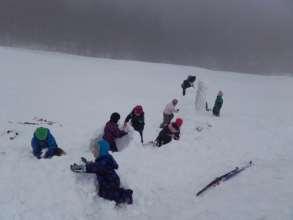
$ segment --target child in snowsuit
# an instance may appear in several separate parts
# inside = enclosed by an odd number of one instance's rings
[[[125,120],[124,125],[125,128],[130,119],[131,120],[131,124],[134,129],[135,130],[139,132],[141,139],[141,143],[143,143],[143,132],[145,123],[144,120],[144,113],[143,109],[141,105],[136,105],[133,110],[128,115]]]
[[[178,112],[180,110],[175,108],[178,102],[178,100],[177,99],[173,99],[170,103],[167,104],[163,112],[163,121],[160,126],[160,128],[162,128],[169,124],[170,122],[173,118],[174,117],[174,113]]]
[[[71,170],[74,172],[88,173],[92,173],[96,174],[97,180],[99,185],[98,194],[101,197],[108,200],[116,202],[116,205],[123,203],[132,204],[133,202],[132,196],[133,192],[131,189],[125,189],[120,186],[120,179],[115,170],[118,169],[118,165],[114,158],[109,153],[109,143],[103,139],[96,143],[96,146],[91,149],[93,154],[95,158],[95,162],[88,162],[85,158],[81,158],[85,164],[80,165],[76,164],[71,165]]]
[[[119,129],[118,124],[118,122],[120,118],[120,114],[116,112],[111,114],[110,121],[107,122],[105,126],[104,131],[103,139],[105,139],[110,145],[110,150],[114,152],[117,152],[118,150],[116,144],[115,139],[122,137],[128,133],[124,131]]]
[[[183,82],[181,85],[181,86],[183,90],[183,95],[184,97],[186,93],[186,89],[192,87],[194,87],[194,83],[196,79],[196,76],[187,76],[189,77],[185,80]]]
[[[180,118],[177,118],[176,121],[169,124],[162,129],[159,134],[155,141],[155,145],[159,147],[172,141],[172,139],[177,140],[179,140],[180,136],[180,128],[183,122],[184,121]]]
[[[214,116],[218,116],[219,118],[220,114],[220,110],[223,104],[223,100],[222,95],[223,97],[223,92],[221,91],[219,91],[216,99],[215,102],[213,109],[213,114]]]
[[[49,129],[48,128],[38,127],[35,131],[33,137],[31,141],[31,145],[33,150],[33,155],[39,159],[41,159],[42,151],[42,150],[46,148],[48,149],[43,157],[44,158],[50,158],[54,156],[54,155],[59,156],[66,153],[60,148],[58,148],[57,144]]]

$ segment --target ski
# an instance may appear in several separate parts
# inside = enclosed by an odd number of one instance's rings
[[[8,121],[8,123],[13,124],[27,125],[32,126],[49,125],[51,126],[57,124],[55,125],[59,125],[60,127],[64,126],[62,124],[56,121],[50,121],[46,119],[42,118],[35,117],[34,116],[33,121],[22,121],[24,122],[20,121],[17,122],[13,121]]]
[[[253,165],[252,161],[251,160],[248,164],[242,167],[237,167],[231,171],[219,177],[217,177],[211,182],[206,186],[198,192],[197,192],[196,196],[198,196],[202,194],[204,192],[210,188],[218,185],[222,182],[226,181],[235,176],[244,170]]]
[[[25,122],[20,122],[8,121],[8,123],[13,124],[28,125],[41,125],[39,123],[24,121]]]
[[[48,120],[44,118],[36,117],[35,117],[32,119],[42,124],[52,125],[57,124],[61,127],[63,126],[60,122]]]
[[[252,166],[253,165],[252,161],[248,161],[250,162],[246,165],[238,169],[235,173],[231,175],[227,175],[224,179],[223,181],[226,181],[235,176],[239,173],[248,168]]]

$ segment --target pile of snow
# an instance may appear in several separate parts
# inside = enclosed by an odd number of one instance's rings
[[[259,219],[274,220],[278,219],[287,220],[293,219],[293,174],[291,170],[293,166],[293,78],[286,76],[262,76],[212,71],[191,67],[89,58],[50,53],[25,51],[0,47],[0,64],[1,68],[0,95],[1,105],[0,122],[2,130],[14,129],[20,134],[12,141],[6,133],[0,137],[0,219],[28,220],[51,219],[69,220],[114,219],[126,220],[133,219],[236,220]],[[120,152],[113,154],[120,166],[118,172],[121,178],[122,185],[133,189],[134,204],[117,209],[114,203],[96,196],[95,175],[90,174],[78,175],[69,171],[69,165],[74,162],[79,162],[81,156],[92,159],[89,149],[90,139],[100,132],[112,112],[117,111],[122,115],[121,124],[134,105],[140,104],[144,107],[146,120],[145,141],[153,140],[158,133],[164,107],[173,98],[178,98],[180,111],[177,115],[184,119],[181,139],[160,148],[141,145],[138,133],[130,131],[126,144]],[[32,121],[33,117],[41,117],[62,123],[63,126],[48,125],[57,142],[67,153],[64,157],[38,160],[32,156],[30,142],[35,126],[18,124],[16,122]],[[212,105],[219,90],[224,90],[224,103],[220,118],[215,118],[209,113],[196,112],[194,104],[196,89],[191,88],[187,90],[187,95],[182,98],[181,83],[189,74],[196,74],[197,78],[205,82],[208,103]],[[256,164],[236,177],[208,191],[200,197],[194,196],[198,191],[217,176],[245,163],[251,160]],[[200,132],[196,131],[199,126],[203,128]]]

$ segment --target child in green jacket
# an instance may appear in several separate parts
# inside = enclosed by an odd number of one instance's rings
[[[219,117],[220,115],[220,110],[223,104],[223,99],[222,95],[223,97],[223,92],[221,91],[219,91],[216,99],[215,102],[213,109],[213,115]]]

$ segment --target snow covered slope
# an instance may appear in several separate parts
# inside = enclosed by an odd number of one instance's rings
[[[0,48],[0,95],[1,105],[0,118],[1,130],[16,129],[20,134],[13,140],[9,140],[9,135],[0,136],[0,220],[7,220],[62,220],[118,219],[123,220],[135,219],[234,220],[293,220],[293,114],[293,77],[262,76],[212,71],[191,67],[89,58],[59,54],[26,51],[6,48]],[[121,123],[135,104],[142,104],[146,113],[145,141],[152,140],[158,133],[164,106],[175,96],[179,99],[180,115],[184,120],[181,139],[173,142],[159,149],[148,146],[142,146],[136,133],[130,132],[131,143],[120,152],[113,154],[120,166],[118,171],[123,185],[134,189],[134,205],[116,209],[114,203],[100,198],[95,194],[95,175],[76,175],[69,170],[69,164],[79,161],[80,156],[92,158],[88,148],[90,138],[103,127],[112,112],[117,111],[122,115]],[[63,126],[54,125],[49,126],[59,145],[68,153],[65,157],[37,160],[31,154],[30,142],[35,126],[23,125],[7,122],[32,121],[32,117],[41,117],[60,122]],[[221,118],[216,118],[207,113],[197,113],[194,109],[195,90],[189,89],[186,96],[182,98],[180,85],[186,76],[194,73],[206,83],[209,103],[213,103],[218,90],[224,90],[224,102]],[[212,189],[199,197],[195,196],[196,192],[217,176],[249,161],[250,159],[256,164],[236,177]],[[205,127],[201,132],[196,131],[197,126]]]

